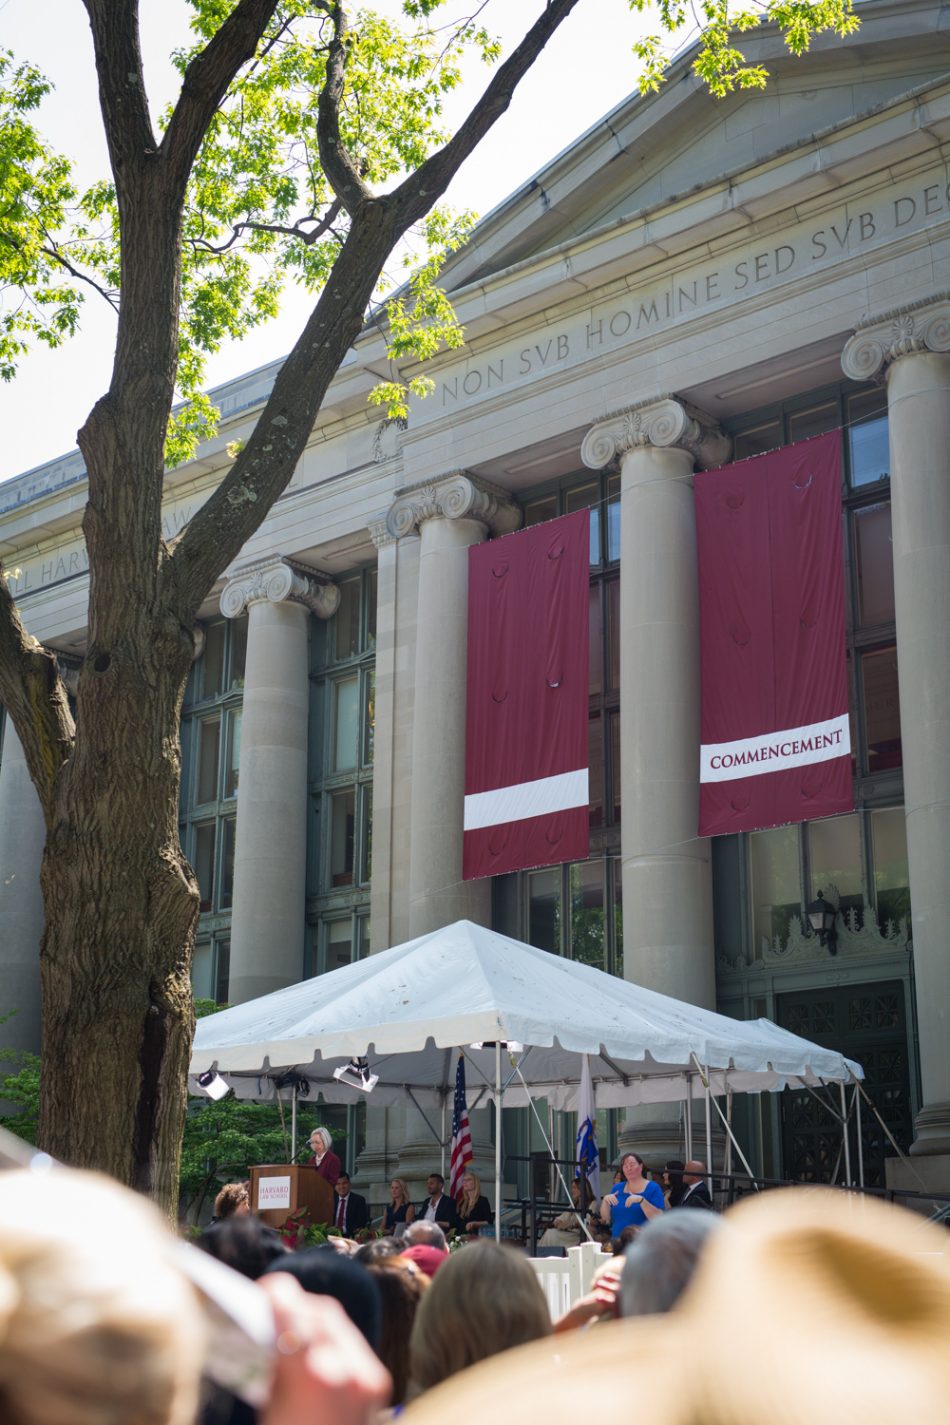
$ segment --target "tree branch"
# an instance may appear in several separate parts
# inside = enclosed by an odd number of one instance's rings
[[[369,199],[348,234],[325,287],[301,335],[280,370],[266,404],[247,443],[223,481],[189,523],[166,556],[162,577],[167,583],[166,595],[180,619],[187,627],[215,581],[259,526],[264,514],[287,486],[311,434],[324,396],[343,359],[363,327],[365,311],[385,261],[399,235],[393,228],[391,211],[384,199]]]
[[[162,142],[160,151],[168,164],[174,180],[182,191],[206,132],[230,85],[241,66],[253,57],[266,28],[277,8],[278,0],[240,0],[203,49],[190,63],[186,69],[180,94]]]
[[[42,248],[43,253],[60,266],[73,277],[89,286],[101,296],[116,313],[119,309],[118,293],[104,287],[88,274],[79,269],[66,258],[53,244]]]
[[[36,641],[24,628],[0,563],[0,700],[12,720],[22,745],[30,774],[39,795],[48,828],[51,824],[55,800],[55,786],[58,773],[71,754],[74,726],[64,686],[58,672],[55,655]]]
[[[328,52],[325,82],[318,101],[317,132],[320,157],[323,171],[335,194],[351,215],[355,215],[371,195],[361,176],[357,165],[343,143],[340,132],[339,115],[344,89],[347,58],[346,41],[349,25],[341,0],[326,0],[321,6],[331,18],[334,29]]]
[[[461,165],[508,108],[515,90],[547,42],[580,0],[547,0],[543,12],[514,51],[500,67],[484,92],[451,140],[433,154],[388,196],[399,212],[399,226],[403,231],[426,213],[444,192]]]
[[[215,255],[221,255],[229,250],[245,230],[265,232],[296,238],[309,247],[332,229],[332,224],[344,208],[341,201],[336,199],[322,219],[317,219],[315,214],[309,214],[290,225],[260,222],[252,220],[242,221],[233,227],[232,235],[226,243],[217,246],[202,238],[188,238],[192,247],[201,249]],[[304,230],[300,224],[314,222],[317,226],[311,230]]]

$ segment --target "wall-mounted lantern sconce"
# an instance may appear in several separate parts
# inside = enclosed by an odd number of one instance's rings
[[[818,890],[816,899],[807,906],[806,913],[812,929],[818,936],[820,944],[828,949],[829,953],[834,956],[837,952],[837,937],[835,925],[837,916],[837,907],[824,899],[822,891]]]

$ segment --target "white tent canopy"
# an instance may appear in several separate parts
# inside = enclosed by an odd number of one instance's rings
[[[333,1069],[353,1057],[366,1056],[379,1081],[372,1102],[381,1106],[413,1099],[418,1104],[441,1105],[452,1099],[457,1048],[465,1048],[470,1108],[482,1093],[495,1096],[495,1042],[524,1045],[503,1086],[505,1107],[543,1096],[556,1109],[575,1109],[582,1053],[590,1056],[596,1104],[603,1107],[683,1100],[692,1094],[702,1071],[713,1095],[848,1082],[864,1077],[860,1065],[764,1021],[737,1021],[645,989],[585,965],[569,961],[462,920],[397,947],[198,1021],[191,1063],[191,1075],[216,1068],[241,1097],[271,1097],[275,1079],[294,1069],[329,1101],[352,1102],[357,1091],[332,1079]]]

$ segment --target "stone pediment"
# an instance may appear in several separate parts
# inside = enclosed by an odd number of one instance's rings
[[[595,232],[762,164],[820,135],[836,131],[946,77],[950,68],[948,11],[938,0],[861,0],[862,30],[846,42],[827,37],[815,42],[809,55],[799,60],[787,55],[775,26],[764,26],[743,45],[749,60],[765,64],[771,75],[766,91],[744,91],[722,100],[713,99],[691,72],[695,46],[672,65],[667,83],[658,95],[627,99],[507,199],[478,225],[469,243],[446,265],[445,282],[450,292]]]

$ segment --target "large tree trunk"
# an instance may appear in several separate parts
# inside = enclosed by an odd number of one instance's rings
[[[99,586],[95,602],[113,609],[108,650],[94,640],[81,671],[74,754],[61,771],[42,870],[46,926],[41,954],[44,1016],[40,1141],[45,1149],[68,1163],[102,1169],[153,1197],[170,1214],[175,1212],[181,1131],[186,1102],[186,1074],[193,1024],[190,966],[199,901],[194,876],[180,849],[178,830],[180,763],[179,714],[193,646],[191,633],[130,599],[125,573],[105,573],[99,580],[121,579],[112,590]]]

